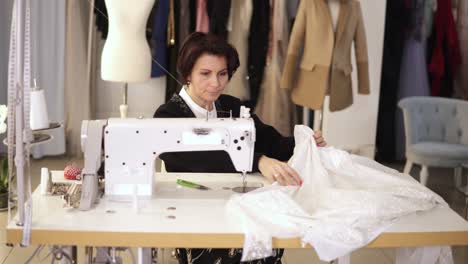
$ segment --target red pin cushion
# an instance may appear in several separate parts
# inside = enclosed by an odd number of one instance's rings
[[[64,178],[71,180],[80,180],[81,178],[81,173],[82,169],[75,164],[73,163],[74,164],[67,165],[64,170]]]

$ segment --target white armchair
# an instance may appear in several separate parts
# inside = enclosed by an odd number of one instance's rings
[[[421,184],[426,185],[429,173],[428,167],[442,167],[455,169],[455,181],[456,187],[461,186],[462,174],[462,164],[468,162],[468,101],[453,99],[434,97],[410,97],[401,100],[398,104],[403,111],[406,140],[406,155],[407,161],[404,169],[404,173],[410,173],[413,164],[418,164],[422,166],[420,174],[420,180]]]

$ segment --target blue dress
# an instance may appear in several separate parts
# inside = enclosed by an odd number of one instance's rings
[[[165,75],[167,73],[162,69],[167,67],[167,53],[166,55],[167,47],[166,43],[167,35],[167,27],[169,11],[169,0],[160,0],[153,18],[151,43],[152,49],[152,59],[153,57],[152,66],[151,77],[160,77]]]

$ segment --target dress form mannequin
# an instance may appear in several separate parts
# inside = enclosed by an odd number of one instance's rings
[[[333,30],[336,33],[337,26],[340,8],[340,1],[342,0],[327,0],[328,5],[330,13],[331,22]],[[328,98],[327,99],[329,92],[328,90],[325,96],[324,104],[322,106],[322,110],[317,110],[315,111],[314,122],[313,126],[314,130],[322,130],[323,124],[323,110],[325,106],[325,102]]]
[[[102,80],[127,83],[132,82],[143,82],[149,80],[151,76],[151,52],[145,36],[146,24],[155,0],[139,0],[137,4],[131,4],[126,0],[105,0],[109,18],[109,29],[108,36],[103,49],[101,61],[101,76]],[[121,107],[121,116],[125,117],[128,106],[126,104],[126,93],[127,87],[125,84],[124,103]]]
[[[140,0],[137,5],[131,4],[125,0],[105,0],[108,11],[109,21],[109,28],[108,37],[105,43],[102,54],[101,75],[103,80],[122,82],[142,82],[150,79],[151,63],[151,54],[150,49],[145,37],[146,25],[154,0]]]

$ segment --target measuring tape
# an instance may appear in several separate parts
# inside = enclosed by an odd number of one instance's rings
[[[25,203],[21,205],[22,197],[18,197],[18,210],[20,217],[19,222],[24,225],[22,244],[26,246],[30,244],[30,236],[32,216],[31,182],[30,175],[30,144],[33,138],[29,123],[30,115],[31,68],[30,27],[30,0],[15,0],[13,8],[11,29],[10,34],[10,39],[8,77],[8,133],[7,137],[8,147],[9,177],[9,194],[11,198],[20,195],[24,195]],[[18,15],[23,8],[25,9],[24,34],[24,38],[20,35],[23,31],[19,27],[22,23],[17,24],[20,18]],[[17,183],[21,177],[27,188],[14,191],[12,184],[15,178]],[[16,119],[17,115],[16,110],[17,105],[22,108],[22,113],[18,124]],[[8,218],[11,222],[11,210],[9,205],[8,212]],[[23,41],[24,45],[22,50],[20,41]],[[15,131],[19,128],[24,128],[19,131]],[[18,143],[18,148],[14,145]],[[12,170],[15,166],[16,171]]]

